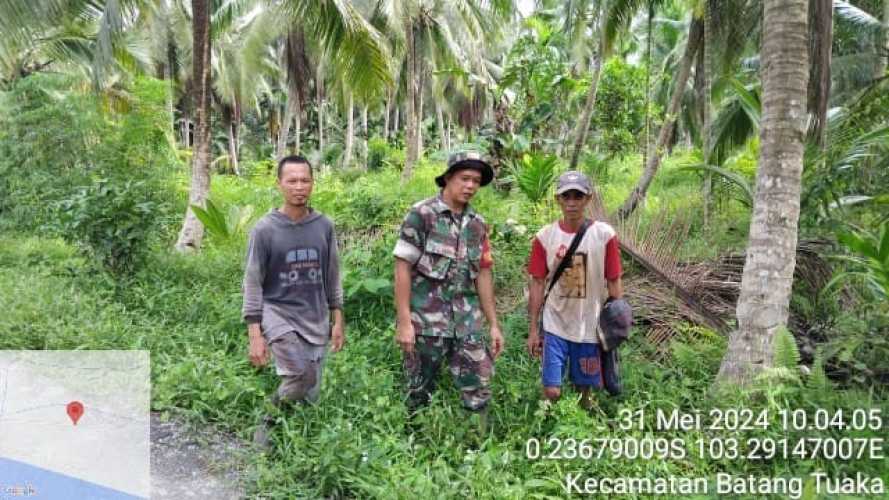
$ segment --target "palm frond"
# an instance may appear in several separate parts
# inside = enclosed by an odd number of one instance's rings
[[[849,2],[842,0],[833,0],[835,14],[840,18],[851,23],[859,28],[873,32],[878,32],[882,27],[881,21],[877,18]]]
[[[708,39],[712,45],[714,66],[713,71],[725,75],[733,73],[738,63],[745,54],[758,53],[760,36],[762,13],[762,0],[735,0],[731,1],[709,0],[707,13],[710,17],[709,25],[712,31]]]
[[[620,34],[628,29],[631,23],[633,18],[643,7],[650,10],[655,11],[668,2],[665,0],[614,0],[608,4],[603,25],[603,41],[606,53],[610,53]]]
[[[877,65],[881,56],[874,52],[858,52],[860,53],[845,54],[833,58],[831,62],[832,83],[831,96],[831,103],[836,106],[847,102],[874,81],[874,69]]]
[[[485,19],[485,14],[479,6],[477,2],[472,0],[452,0],[451,6],[459,15],[469,35],[477,39],[483,35],[485,29],[489,23]]]
[[[742,195],[739,199],[742,203],[748,207],[752,207],[753,203],[753,188],[750,183],[750,181],[743,176],[737,173],[714,165],[696,164],[676,168],[675,171],[703,171],[715,174],[739,188]]]
[[[604,34],[605,46],[610,49],[618,38],[619,33],[629,27],[633,18],[639,10],[648,5],[649,0],[615,0],[609,4],[604,23]]]
[[[0,0],[0,30],[3,34],[2,39],[14,40],[24,45],[30,42],[60,20],[70,11],[72,2],[64,0],[28,1],[12,0]]]
[[[349,83],[354,93],[363,101],[368,101],[382,92],[392,81],[390,67],[391,63],[388,48],[379,32],[346,0],[322,0],[314,2],[303,0],[288,0],[282,5],[292,22],[298,23],[309,33],[318,40],[332,61],[334,71]]]
[[[107,0],[101,12],[99,22],[99,28],[96,34],[96,49],[94,52],[93,65],[93,69],[96,80],[94,83],[98,86],[104,72],[108,68],[112,65],[114,60],[115,44],[116,39],[120,36],[123,25],[123,15],[119,0]]]
[[[736,79],[732,78],[727,81],[726,95],[712,122],[710,131],[711,139],[710,144],[711,150],[708,157],[717,165],[722,165],[735,150],[744,144],[759,131],[761,107],[757,88],[753,86],[749,88]]]

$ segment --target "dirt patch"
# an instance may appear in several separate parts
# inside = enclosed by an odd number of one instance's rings
[[[159,412],[152,412],[150,417],[151,465],[151,499],[173,499],[192,498],[235,499],[245,497],[243,478],[248,446],[235,437],[211,428],[198,428],[174,416],[163,422]]]

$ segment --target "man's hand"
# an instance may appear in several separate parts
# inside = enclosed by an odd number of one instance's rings
[[[539,358],[542,354],[542,340],[539,320],[542,313],[542,308],[544,296],[545,280],[542,278],[532,277],[529,287],[528,313],[529,317],[529,335],[527,341],[527,349],[530,355],[534,358]]]
[[[398,321],[395,339],[396,343],[398,343],[404,353],[409,354],[413,353],[415,341],[415,332],[411,321]]]
[[[344,344],[345,340],[344,331],[344,327],[341,321],[338,321],[333,324],[331,335],[331,352],[335,353],[340,351]]]
[[[336,353],[342,349],[345,341],[343,312],[341,308],[333,308],[331,311],[331,319],[332,323],[331,334],[331,344],[330,348],[331,352]]]
[[[542,341],[537,327],[533,325],[530,329],[527,341],[527,348],[530,355],[534,358],[539,358],[542,353]]]
[[[502,334],[500,330],[499,325],[495,325],[490,328],[491,344],[491,353],[493,358],[496,359],[500,354],[503,350],[504,346],[504,340]]]
[[[252,324],[248,329],[249,343],[249,358],[251,363],[256,367],[264,366],[268,360],[268,351],[266,342],[261,333],[258,324],[255,329]]]

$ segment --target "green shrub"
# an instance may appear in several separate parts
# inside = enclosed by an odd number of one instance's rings
[[[384,161],[389,157],[391,148],[385,139],[378,137],[372,137],[368,142],[367,166],[367,170],[372,171],[380,169],[384,166]]]
[[[242,177],[251,178],[258,176],[268,175],[269,174],[276,175],[277,164],[274,160],[268,159],[262,159],[264,160],[247,161],[243,161],[240,165]]]
[[[390,148],[386,157],[384,160],[384,164],[399,171],[403,170],[406,159],[406,153],[404,149],[398,148]]]
[[[153,201],[145,183],[136,181],[113,182],[103,178],[79,189],[71,196],[60,202],[61,224],[65,237],[75,242],[104,266],[114,272],[130,272],[139,264],[147,248],[147,242],[160,210],[158,203]]]
[[[321,164],[326,165],[337,165],[344,152],[343,149],[343,145],[339,143],[332,143],[327,145],[321,155]]]
[[[98,144],[110,129],[88,97],[75,93],[59,96],[71,83],[61,76],[41,74],[17,81],[3,100],[6,109],[0,115],[0,218],[7,229],[28,229],[40,227],[52,222],[55,216],[50,201],[60,199],[88,179],[88,172],[96,166],[89,153],[91,145]]]
[[[126,100],[127,110],[123,116],[104,111],[95,95],[81,92],[73,81],[56,75],[37,74],[18,81],[2,100],[9,110],[0,115],[0,217],[3,227],[20,230],[39,229],[57,233],[61,228],[57,210],[62,200],[75,200],[90,192],[94,177],[123,182],[144,183],[141,189],[146,201],[172,200],[174,193],[160,187],[176,162],[175,151],[166,132],[169,126],[169,117],[165,105],[167,85],[154,79],[136,79]],[[135,184],[121,189],[132,190]]]

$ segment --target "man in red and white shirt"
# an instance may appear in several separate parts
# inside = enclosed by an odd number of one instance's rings
[[[529,304],[530,328],[527,344],[530,354],[535,357],[542,357],[543,396],[551,401],[560,398],[562,379],[567,368],[571,381],[582,394],[581,404],[585,407],[592,405],[591,390],[605,386],[602,367],[602,358],[605,354],[599,347],[599,314],[602,307],[609,299],[616,299],[622,296],[620,252],[616,232],[609,224],[601,221],[587,221],[588,227],[567,267],[551,290],[542,309],[544,297],[554,274],[578,231],[585,222],[585,211],[592,198],[592,186],[587,176],[577,171],[569,171],[559,177],[556,192],[556,199],[562,211],[562,219],[543,227],[534,238],[527,269],[531,277]]]

